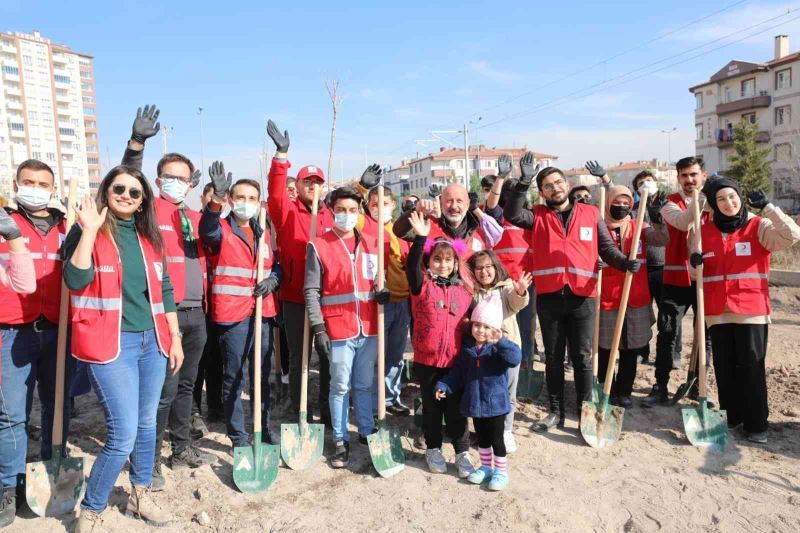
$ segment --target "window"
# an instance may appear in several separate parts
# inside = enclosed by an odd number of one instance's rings
[[[38,67],[43,68],[47,68],[47,63],[46,59],[42,57],[38,57],[37,59],[37,63]]]
[[[83,70],[80,70],[80,77],[86,79],[91,79],[91,72]]]
[[[38,115],[36,111],[29,111],[28,113],[30,121],[34,121],[38,120]]]
[[[732,101],[732,92],[730,88],[730,87],[725,86],[723,90],[723,103],[728,103]]]
[[[88,120],[90,121],[85,121],[85,126],[86,128],[95,129],[96,127],[96,122],[92,120]]]
[[[51,152],[48,152],[46,155],[48,161],[55,161],[55,154]]]
[[[84,95],[85,96],[82,96],[83,103],[86,103],[90,104],[94,103],[94,99],[92,96],[88,96]]]
[[[32,159],[41,160],[41,152],[39,151],[32,151],[31,154]]]
[[[87,163],[91,165],[98,165],[99,163],[99,158],[97,157],[87,157]]]
[[[32,66],[33,64],[32,57],[28,55],[24,55],[22,56],[23,60],[23,65],[28,66]]]
[[[754,113],[747,113],[742,115],[742,120],[744,120],[750,122],[751,124],[755,124],[756,122],[756,114]]]
[[[4,73],[13,75],[17,75],[19,74],[19,70],[17,67],[8,65],[3,65],[2,70]]]
[[[62,136],[63,135],[75,136],[75,130],[71,128],[67,128],[61,127],[59,128],[59,132]]]
[[[741,83],[741,97],[745,98],[748,97],[753,97],[755,94],[755,78],[744,80]]]
[[[787,105],[788,106],[775,107],[775,126],[780,125],[789,124],[791,121],[791,106]]]
[[[703,96],[702,91],[695,93],[696,103],[696,109],[700,110],[703,106]]]
[[[783,143],[781,144],[775,144],[775,160],[779,162],[787,162],[791,160],[791,143]]]
[[[24,131],[24,124],[20,123],[10,122],[10,127],[11,131],[16,131],[20,132]]]
[[[91,83],[82,81],[81,84],[81,89],[84,91],[92,91],[92,88]]]
[[[55,74],[54,77],[55,82],[67,84],[69,84],[71,81],[70,77],[65,75]]]
[[[775,75],[775,86],[776,90],[779,89],[791,88],[791,68],[787,68],[782,70],[777,71]]]
[[[94,115],[94,109],[85,107],[83,108],[84,114],[85,115]]]
[[[696,140],[702,140],[703,138],[703,125],[702,123],[698,123],[697,125],[696,123]]]
[[[98,152],[98,150],[97,145],[87,145],[87,152]]]

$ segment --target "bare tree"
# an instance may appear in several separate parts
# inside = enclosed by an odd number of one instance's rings
[[[340,88],[340,83],[338,79],[334,78],[325,82],[326,87],[331,100],[333,113],[332,118],[332,123],[327,172],[328,179],[331,180],[332,164],[335,140],[335,132],[338,109],[342,102],[343,98],[339,90]]]

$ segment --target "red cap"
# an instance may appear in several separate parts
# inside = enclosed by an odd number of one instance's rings
[[[301,181],[307,178],[312,177],[317,177],[323,182],[325,181],[325,177],[322,169],[316,166],[312,165],[308,165],[301,168],[298,173],[296,177],[297,181]]]

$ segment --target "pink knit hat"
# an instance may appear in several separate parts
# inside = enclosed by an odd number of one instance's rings
[[[502,329],[503,315],[502,303],[498,291],[491,291],[486,297],[477,304],[472,313],[471,317],[471,321],[481,323],[496,329]]]

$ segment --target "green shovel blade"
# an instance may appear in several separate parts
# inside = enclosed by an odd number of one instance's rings
[[[701,396],[698,400],[698,407],[688,407],[682,409],[682,416],[687,437],[692,445],[702,447],[708,447],[715,451],[723,451],[726,445],[728,437],[727,412],[722,410],[716,411],[708,409],[707,398]]]
[[[593,448],[605,448],[618,440],[621,433],[624,414],[625,410],[621,407],[610,405],[608,396],[601,392],[599,402],[584,401],[582,405],[580,428],[584,440]]]
[[[39,516],[59,516],[73,512],[82,498],[85,487],[84,465],[83,458],[62,458],[62,446],[53,446],[51,460],[29,463],[26,469],[26,500],[31,510]]]
[[[279,446],[261,443],[261,432],[252,434],[254,445],[235,447],[233,455],[233,477],[235,485],[244,493],[255,494],[265,492],[277,478],[280,453]]]
[[[288,467],[294,470],[304,470],[319,462],[322,455],[324,442],[324,424],[307,424],[306,419],[306,412],[300,412],[300,424],[281,424],[281,456]]]
[[[405,457],[399,432],[397,428],[386,426],[383,421],[379,421],[378,431],[372,434],[367,437],[370,454],[375,468],[382,477],[388,478],[400,472],[405,466]]]
[[[517,396],[524,399],[535,400],[540,394],[543,388],[545,372],[535,370],[532,368],[520,368],[518,380],[517,392]]]
[[[592,382],[591,395],[591,402],[598,403],[602,394],[602,390],[603,386],[599,382],[596,376],[593,376]]]

